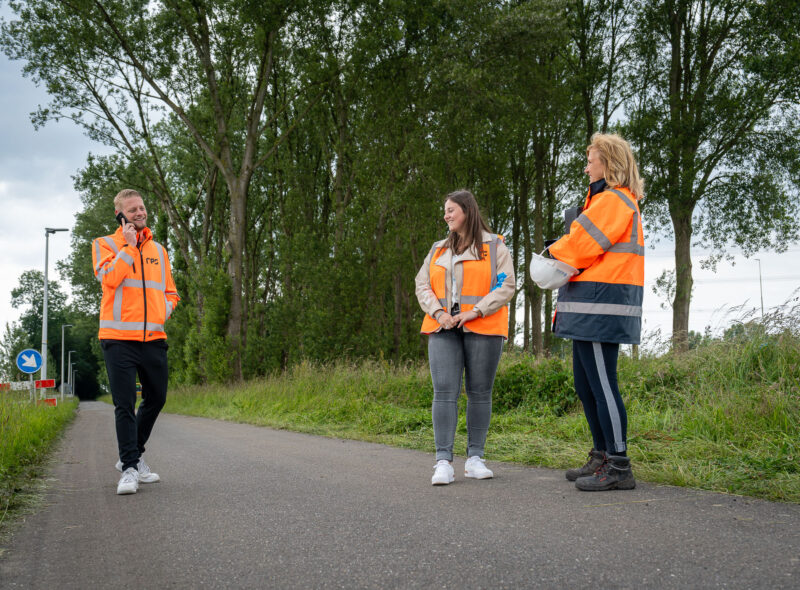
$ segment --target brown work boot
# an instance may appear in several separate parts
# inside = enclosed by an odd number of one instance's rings
[[[566,471],[566,479],[570,481],[574,481],[581,477],[592,475],[605,462],[606,454],[602,451],[598,451],[593,448],[588,455],[588,460],[582,467],[570,469]]]
[[[636,483],[632,471],[629,457],[608,455],[605,462],[593,475],[581,477],[576,480],[575,484],[578,489],[585,491],[603,491],[615,489],[626,490],[635,489]]]

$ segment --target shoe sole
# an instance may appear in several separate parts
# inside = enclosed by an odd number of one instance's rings
[[[432,485],[436,486],[447,485],[454,482],[455,477],[453,477],[448,480],[450,481],[432,481]]]
[[[468,478],[476,479],[480,480],[487,479],[491,479],[493,478],[493,474],[487,475],[477,475],[467,472],[465,472],[465,477]]]
[[[122,490],[118,489],[117,491],[117,495],[129,495],[137,493],[138,489],[126,490]]]
[[[147,476],[140,475],[139,484],[143,483],[147,484],[152,483],[156,483],[160,482],[160,476],[157,474],[151,472],[151,474]],[[114,466],[116,470],[121,473],[122,471],[120,462],[116,462],[118,463]],[[154,476],[154,479],[148,479],[148,477],[151,477]]]
[[[608,486],[600,487],[594,487],[585,488],[581,487],[576,484],[576,488],[582,491],[587,491],[591,492],[596,491],[624,490],[630,490],[635,489],[636,485],[635,481],[631,481],[629,482],[620,482],[612,484]]]

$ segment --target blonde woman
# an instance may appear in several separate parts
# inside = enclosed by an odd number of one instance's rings
[[[643,193],[643,185],[629,144],[618,135],[597,133],[587,149],[587,165],[585,170],[591,184],[581,214],[569,226],[568,233],[549,247],[550,256],[582,271],[559,290],[553,324],[555,335],[573,340],[573,371],[576,390],[581,400],[594,445],[584,466],[566,471],[566,476],[579,490],[594,491],[635,488],[635,482],[627,452],[627,414],[617,382],[617,362],[620,344],[636,344],[640,342],[644,271],[644,244],[641,216],[638,203]]]

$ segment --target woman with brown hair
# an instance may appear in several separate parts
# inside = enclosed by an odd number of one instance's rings
[[[549,255],[579,270],[559,291],[553,323],[554,335],[573,340],[573,371],[576,390],[581,400],[593,439],[594,446],[585,465],[566,471],[567,480],[575,481],[578,489],[592,491],[635,488],[635,482],[627,453],[627,414],[617,382],[617,362],[620,344],[636,344],[640,343],[644,272],[644,238],[638,202],[643,194],[643,185],[629,144],[618,135],[597,133],[587,149],[587,165],[585,169],[590,181],[589,191],[580,215],[569,226],[568,233],[549,247]]]
[[[504,341],[508,338],[508,304],[515,291],[513,262],[502,237],[491,233],[481,215],[475,198],[469,191],[461,190],[448,194],[444,204],[444,219],[450,231],[448,238],[434,243],[415,279],[417,296],[421,307],[426,313],[420,332],[429,335],[429,361],[434,390],[432,413],[437,461],[432,479],[432,485],[445,485],[454,481],[453,446],[458,417],[458,403],[464,374],[466,382],[468,439],[465,477],[484,480],[493,477],[493,472],[485,466],[483,455],[491,416],[492,388]]]

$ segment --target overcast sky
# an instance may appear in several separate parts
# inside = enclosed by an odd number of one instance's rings
[[[0,203],[3,209],[0,218],[0,330],[19,317],[19,311],[10,307],[11,290],[17,286],[20,274],[27,269],[44,269],[45,249],[45,227],[73,227],[75,214],[80,210],[81,202],[73,187],[72,176],[85,164],[88,153],[105,153],[105,148],[92,142],[71,122],[52,123],[35,132],[28,116],[38,105],[47,103],[46,92],[21,75],[21,65],[0,54]],[[708,325],[717,333],[741,314],[730,312],[731,308],[742,305],[749,309],[760,309],[759,274],[758,263],[737,254],[735,265],[720,263],[716,274],[699,268],[702,252],[693,252],[695,288],[690,318],[690,329],[702,332]],[[785,303],[800,286],[800,245],[795,244],[784,254],[760,253],[764,305],[768,309]],[[666,337],[671,333],[671,309],[660,309],[660,301],[651,291],[652,284],[664,268],[675,268],[670,240],[662,240],[655,249],[647,249],[644,325],[646,333],[660,329]],[[65,232],[51,235],[49,251],[49,279],[61,280],[55,269],[55,261],[67,257],[70,239]],[[0,4],[0,15],[8,15],[7,8]]]

